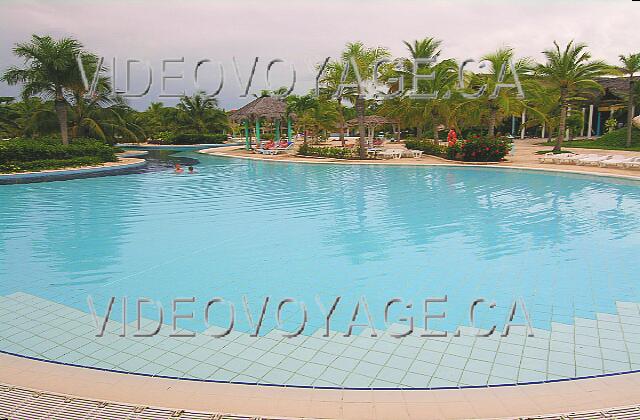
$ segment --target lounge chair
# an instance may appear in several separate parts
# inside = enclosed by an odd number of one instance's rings
[[[556,163],[563,164],[577,164],[578,160],[589,158],[596,157],[599,155],[589,154],[573,154],[561,158],[560,157]]]
[[[271,150],[275,152],[276,153],[271,153],[276,155],[281,152],[285,153],[286,152],[293,149],[294,145],[294,142],[288,142],[286,146],[282,147],[281,145],[278,146],[274,149]]]
[[[572,153],[566,153],[556,154],[552,152],[548,152],[538,158],[539,159],[539,163],[557,163],[555,159],[559,159],[563,157],[567,157],[573,155]]]
[[[640,157],[636,156],[636,157],[631,158],[631,160],[626,162],[624,162],[622,166],[625,168],[640,168]]]
[[[402,156],[405,157],[419,158],[420,157],[423,155],[423,151],[417,150],[403,150]]]
[[[376,156],[378,156],[384,159],[400,159],[402,156],[402,150],[396,149],[388,149],[377,153]]]
[[[618,156],[613,156],[612,158],[598,162],[598,165],[602,167],[623,167],[626,162],[632,161],[636,158],[632,157],[629,157],[621,155],[616,155]]]
[[[589,157],[577,160],[576,163],[579,165],[589,165],[594,166],[599,165],[600,162],[606,160],[610,159],[614,156],[612,155],[600,156],[601,155],[596,155],[592,157]]]

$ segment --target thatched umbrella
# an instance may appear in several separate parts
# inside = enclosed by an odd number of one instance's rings
[[[370,139],[372,139],[375,128],[387,124],[391,124],[395,129],[397,126],[397,139],[399,140],[400,129],[398,120],[392,119],[386,117],[380,116],[373,115],[369,116],[364,116],[364,124],[366,128],[369,132]],[[346,122],[346,126],[350,128],[358,126],[358,118],[352,119]]]
[[[260,142],[260,125],[263,120],[271,121],[275,123],[276,140],[280,140],[280,127],[281,123],[286,117],[287,125],[287,133],[288,141],[291,141],[292,136],[291,121],[295,116],[294,114],[288,114],[286,104],[283,100],[268,96],[264,96],[256,99],[237,110],[231,111],[229,116],[232,121],[244,124],[246,139],[246,149],[250,151],[251,145],[251,141],[249,133],[249,124],[255,122],[256,141],[259,146]]]

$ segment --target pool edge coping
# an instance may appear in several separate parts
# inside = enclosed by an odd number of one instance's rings
[[[282,159],[272,159],[259,156],[246,156],[229,154],[222,151],[210,149],[203,149],[196,152],[202,154],[211,156],[242,159],[274,163],[288,163],[338,165],[357,165],[407,167],[431,166],[436,167],[481,168],[488,168],[530,171],[573,174],[589,176],[595,176],[636,181],[640,181],[640,175],[630,175],[610,173],[596,172],[585,170],[557,169],[549,167],[525,166],[513,164],[507,161],[502,164],[494,163],[459,163],[434,156],[428,156],[443,162],[400,162],[384,161],[372,162],[352,160],[342,161],[337,159],[325,158],[316,158],[305,160],[306,158],[298,157],[295,159],[288,158]],[[587,166],[581,166],[581,168],[590,168]]]
[[[119,157],[117,162],[110,162],[97,166],[89,166],[74,168],[67,168],[53,169],[41,171],[22,172],[18,173],[0,173],[0,181],[8,180],[33,179],[87,174],[113,171],[133,168],[142,166],[147,163],[145,159],[134,157]]]
[[[640,373],[536,384],[448,389],[431,389],[427,392],[423,389],[340,389],[279,387],[240,383],[200,382],[155,376],[125,375],[115,372],[55,363],[40,363],[32,358],[17,355],[17,361],[8,359],[15,356],[0,351],[0,366],[7,366],[4,375],[0,368],[0,381],[15,386],[37,388],[45,391],[68,394],[83,398],[118,401],[140,405],[171,407],[176,409],[203,410],[230,413],[250,413],[254,416],[333,418],[338,416],[317,416],[317,408],[313,403],[323,406],[327,404],[341,411],[348,406],[374,413],[373,406],[383,405],[406,408],[410,405],[457,406],[456,414],[436,417],[441,418],[516,418],[593,410],[601,410],[637,404]],[[478,416],[477,405],[489,411]],[[508,405],[494,404],[501,400],[508,401]],[[273,414],[276,404],[279,411]]]

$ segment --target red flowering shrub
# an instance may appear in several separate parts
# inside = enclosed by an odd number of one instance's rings
[[[457,152],[463,161],[480,162],[497,162],[503,159],[510,150],[510,145],[508,140],[503,138],[495,138],[493,139],[475,136],[470,139],[459,142],[460,146]]]

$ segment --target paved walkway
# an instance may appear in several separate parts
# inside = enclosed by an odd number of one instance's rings
[[[537,159],[541,156],[535,153],[542,150],[551,150],[551,147],[539,145],[542,139],[528,139],[524,140],[515,140],[515,154],[507,156],[507,161],[489,165],[492,166],[551,170],[614,176],[640,179],[640,169],[604,168],[596,166],[583,166],[568,164],[559,165],[555,164],[541,164]],[[310,157],[301,157],[293,154],[265,155],[249,152],[238,146],[231,146],[212,149],[204,149],[199,152],[212,155],[258,159],[268,161],[285,161],[307,163],[360,164],[403,165],[473,165],[470,163],[451,161],[431,156],[424,156],[420,158],[409,158],[382,160],[369,160],[365,161]],[[640,156],[640,152],[618,151],[591,149],[568,148],[564,150],[585,154],[592,153],[606,155]],[[403,148],[403,145],[388,144],[386,148]],[[485,166],[487,164],[474,164]]]

